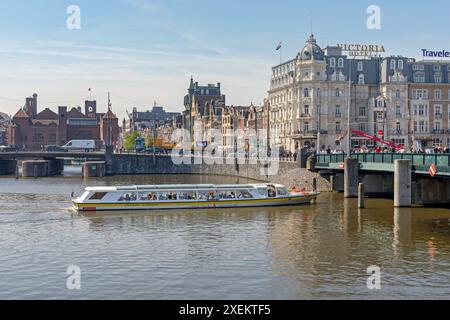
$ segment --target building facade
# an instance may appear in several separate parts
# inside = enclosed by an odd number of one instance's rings
[[[67,106],[58,106],[58,114],[47,108],[38,113],[38,106],[37,93],[32,96],[27,98],[24,106],[18,110],[12,118],[8,137],[9,143],[18,145],[25,149],[38,150],[47,145],[63,145],[71,140],[96,140],[100,144],[105,144],[116,145],[119,139],[119,129],[117,117],[109,110],[106,114],[97,112],[97,108],[96,101],[85,101],[85,112],[83,113],[81,107],[71,108],[69,111]]]
[[[184,98],[185,111],[183,113],[183,126],[190,134],[192,140],[194,136],[194,126],[196,122],[201,124],[202,128],[201,129],[205,131],[212,128],[220,130],[222,114],[225,107],[226,100],[226,96],[221,94],[221,87],[220,83],[215,84],[209,84],[206,86],[201,86],[191,78],[188,93]]]
[[[355,58],[345,55],[341,46],[329,46],[323,49],[318,46],[314,36],[310,35],[305,45],[295,58],[272,68],[269,96],[270,108],[270,128],[273,145],[294,152],[300,147],[323,150],[328,148],[345,151],[347,147],[349,134],[352,149],[364,146],[373,147],[374,141],[352,131],[373,136],[408,147],[415,145],[423,148],[449,144],[450,140],[447,136],[450,131],[449,121],[450,107],[450,61],[420,61],[400,56]]]

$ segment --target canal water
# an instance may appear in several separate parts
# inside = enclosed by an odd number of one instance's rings
[[[196,176],[119,176],[102,179],[81,180],[78,168],[68,168],[64,177],[37,179],[0,178],[0,299],[281,299],[450,299],[450,210],[421,208],[394,210],[392,201],[375,199],[366,201],[367,210],[357,210],[357,200],[344,200],[341,194],[322,194],[315,205],[309,206],[249,209],[129,212],[77,215],[70,211],[69,199],[71,192],[80,193],[85,185],[98,185],[172,183],[244,183],[248,181],[232,178]],[[81,290],[68,290],[66,284],[68,276],[66,272],[69,266],[78,266],[81,271]],[[381,285],[380,290],[368,290],[367,283],[369,266],[379,266]]]

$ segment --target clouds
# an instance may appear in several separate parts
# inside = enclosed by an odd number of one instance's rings
[[[36,91],[40,96],[41,101],[75,102],[73,98],[79,95],[79,105],[87,95],[86,88],[91,87],[97,92],[105,92],[109,90],[116,93],[119,101],[115,101],[116,111],[121,116],[134,105],[133,101],[148,101],[147,105],[143,104],[139,107],[149,107],[153,99],[173,110],[181,111],[183,98],[187,88],[190,76],[194,75],[198,81],[206,83],[221,82],[230,102],[238,104],[247,104],[251,101],[258,101],[264,99],[268,71],[272,62],[249,55],[237,54],[225,51],[214,53],[185,52],[176,48],[168,48],[163,46],[145,47],[129,47],[78,44],[61,41],[37,41],[32,43],[21,45],[16,44],[5,46],[0,49],[0,67],[3,71],[0,75],[0,86],[7,89],[8,97],[16,98],[20,101],[26,96]],[[0,98],[0,104],[10,115],[16,111],[17,104]],[[127,97],[129,101],[120,98]]]

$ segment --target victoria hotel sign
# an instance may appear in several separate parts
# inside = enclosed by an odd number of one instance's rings
[[[338,44],[337,46],[344,51],[348,52],[348,55],[354,57],[367,57],[367,58],[379,56],[380,54],[385,52],[385,49],[383,45],[371,45],[351,44]]]

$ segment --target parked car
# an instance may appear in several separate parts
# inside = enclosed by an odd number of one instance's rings
[[[63,147],[54,145],[47,145],[49,146],[45,146],[45,151],[48,152],[67,152],[67,149]]]
[[[18,152],[20,148],[19,147],[18,145],[9,145],[7,146],[0,146],[0,152]]]
[[[155,153],[156,154],[167,154],[167,152],[164,148],[156,147],[154,150],[153,147],[152,147],[150,148],[145,149],[145,153],[153,154],[154,151]]]

